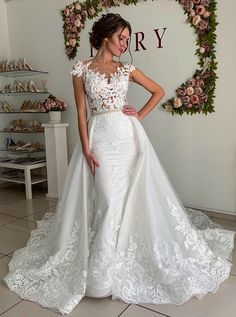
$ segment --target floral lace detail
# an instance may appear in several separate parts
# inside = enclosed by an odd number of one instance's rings
[[[86,287],[87,273],[87,269],[84,263],[84,259],[78,254],[77,250],[81,248],[81,238],[80,240],[81,228],[78,222],[75,223],[67,247],[66,252],[57,252],[53,256],[53,240],[50,233],[54,231],[55,217],[55,213],[46,213],[41,221],[37,221],[39,227],[31,232],[31,236],[26,247],[15,251],[14,256],[9,265],[11,273],[4,278],[10,289],[20,295],[22,298],[34,301],[45,307],[49,307],[53,310],[62,314],[68,314],[80,301],[84,296]],[[75,286],[71,289],[71,285]]]
[[[172,241],[168,241],[164,235],[155,234],[155,240],[152,245],[147,239],[142,238],[148,234],[143,231],[147,227],[147,220],[142,215],[137,219],[136,234],[129,234],[129,241],[125,251],[117,253],[114,277],[113,298],[118,298],[129,303],[145,303],[160,304],[173,303],[178,305],[183,303],[193,296],[195,296],[200,299],[208,292],[215,293],[219,287],[219,284],[227,278],[230,271],[231,263],[226,260],[233,248],[235,232],[232,232],[221,229],[207,229],[207,233],[195,228],[184,215],[183,210],[179,208],[167,198],[172,215],[176,218],[176,222],[175,231],[180,233],[184,243]],[[215,247],[219,251],[215,253],[214,247],[209,246],[204,237],[206,237],[209,241],[214,239]],[[226,247],[226,250],[220,249],[217,245],[218,242]],[[181,248],[183,243],[185,249]]]
[[[127,93],[129,81],[129,74],[136,68],[131,64],[125,63],[121,66],[117,68],[117,70],[114,74],[110,74],[110,78],[107,78],[105,74],[102,74],[97,70],[88,67],[92,62],[85,63],[78,61],[73,67],[71,74],[77,76],[82,76],[84,80],[85,91],[87,96],[89,108],[90,108],[92,112],[96,112],[108,110],[121,109],[127,102]]]

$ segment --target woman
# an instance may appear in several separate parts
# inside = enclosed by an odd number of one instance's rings
[[[220,283],[228,277],[231,265],[228,258],[233,248],[234,232],[221,229],[215,225],[203,214],[185,210],[173,189],[139,121],[143,119],[165,95],[163,89],[131,64],[114,62],[113,57],[118,57],[127,49],[132,27],[120,15],[109,13],[101,17],[93,26],[89,41],[98,51],[94,59],[85,62],[77,61],[72,70],[75,96],[78,113],[79,130],[83,154],[77,144],[70,163],[62,197],[58,205],[56,214],[47,213],[39,223],[37,229],[33,231],[26,247],[16,251],[10,264],[10,272],[4,279],[8,286],[23,298],[34,301],[63,314],[69,313],[85,295],[98,298],[112,295],[112,299],[119,299],[129,303],[170,303],[181,304],[193,296],[200,298],[207,293],[216,291]],[[139,84],[151,93],[151,98],[138,112],[127,104],[126,96],[129,80]],[[87,121],[86,95],[91,113],[91,118]]]

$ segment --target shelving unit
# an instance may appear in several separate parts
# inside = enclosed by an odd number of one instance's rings
[[[5,175],[0,172],[0,181],[10,182],[24,184],[25,186],[26,199],[32,199],[32,185],[37,184],[43,182],[47,182],[47,175],[38,175],[31,172],[34,170],[38,170],[42,168],[46,168],[47,165],[45,157],[45,162],[35,163],[31,163],[23,164],[25,163],[4,162],[0,162],[0,167],[3,173],[6,171],[16,170],[23,171],[24,177],[10,177]],[[16,70],[12,71],[8,71],[0,72],[0,77],[5,77],[10,79],[22,77],[43,75],[47,75],[49,73],[44,71],[32,70]],[[10,92],[0,92],[0,98],[6,96],[13,96],[18,97],[27,96],[27,95],[32,97],[39,96],[45,96],[50,94],[46,91],[39,91],[35,92],[27,91],[16,92],[15,90]],[[32,154],[36,153],[45,152],[45,150],[26,151],[20,150],[16,150],[0,147],[0,152],[9,152],[16,155],[21,154],[27,155],[27,157],[31,157]],[[11,130],[1,129],[0,133],[6,133],[10,135],[15,134],[27,134],[44,133],[44,129],[39,131],[15,130]],[[41,111],[30,111],[14,111],[10,112],[4,111],[0,111],[0,115],[29,114],[41,114],[47,112]]]

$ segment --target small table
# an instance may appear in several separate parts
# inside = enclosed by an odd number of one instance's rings
[[[25,184],[26,199],[30,200],[31,198],[32,200],[32,185],[35,184],[47,181],[47,176],[43,175],[31,175],[31,170],[43,167],[46,167],[46,162],[37,163],[29,164],[24,164],[10,163],[12,162],[6,163],[0,162],[0,167],[10,168],[14,169],[23,170],[24,172],[24,177],[17,177],[9,178],[5,176],[0,174],[0,180],[2,180],[10,182],[20,183]]]

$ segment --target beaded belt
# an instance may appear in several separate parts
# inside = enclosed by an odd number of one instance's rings
[[[122,111],[121,107],[120,109],[115,109],[100,111],[96,112],[92,112],[91,115],[92,116],[104,114],[113,112]]]

